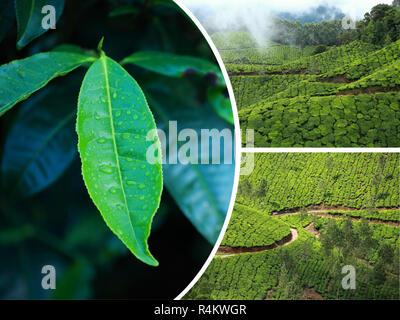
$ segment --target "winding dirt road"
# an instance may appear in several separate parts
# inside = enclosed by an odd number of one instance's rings
[[[251,248],[220,246],[215,256],[217,258],[225,258],[240,254],[265,251],[275,249],[275,248],[288,245],[298,238],[298,230],[294,228],[290,228],[290,234],[279,241],[267,246],[249,247]],[[349,216],[339,215],[334,215],[328,213],[331,211],[337,210],[340,211],[361,211],[356,209],[325,207],[320,208],[316,207],[311,207],[305,212],[308,214],[337,219],[347,219]],[[400,226],[400,222],[390,221],[385,221],[377,219],[367,219],[368,222],[378,224],[383,224],[393,226]],[[301,210],[297,210],[293,211],[271,213],[271,216],[275,217],[279,217],[300,214]],[[319,232],[315,228],[314,224],[312,223],[304,228],[306,230],[314,234],[319,239]],[[349,217],[354,221],[361,221],[361,218],[353,217]],[[381,208],[377,211],[388,210],[388,208]],[[389,208],[393,210],[397,210],[400,208]]]
[[[270,250],[274,249],[278,247],[288,245],[294,241],[298,238],[298,231],[294,228],[290,228],[290,234],[279,241],[271,245],[267,246],[253,247],[249,248],[241,247],[236,247],[220,246],[215,257],[218,258],[225,258],[236,255],[245,253],[258,252]]]
[[[356,212],[361,210],[336,209],[335,207],[334,209],[330,208],[325,208],[323,209],[310,209],[305,213],[325,217],[339,219],[346,219],[349,217],[348,216],[336,214],[338,215],[334,215],[328,213],[331,211],[337,210],[340,211]],[[367,219],[368,222],[376,224],[383,224],[393,226],[400,226],[400,222],[392,221],[387,221],[376,219]],[[298,210],[294,211],[292,211],[277,213],[272,213],[271,216],[278,217],[282,216],[286,216],[299,214],[302,212]],[[356,217],[350,217],[352,221],[360,221],[363,219]],[[383,209],[378,209],[378,211],[389,210],[385,208]],[[391,210],[399,210],[399,208],[395,208]]]

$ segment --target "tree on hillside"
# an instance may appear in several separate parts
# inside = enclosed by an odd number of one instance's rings
[[[328,188],[328,184],[330,176],[330,172],[332,171],[333,163],[333,159],[329,154],[326,160],[324,167],[326,172],[329,173],[324,175],[324,178],[322,178],[320,184],[322,184],[322,187],[324,191],[323,194],[324,198],[328,197],[329,195],[327,192]]]
[[[301,246],[301,257],[300,261],[304,261],[304,263],[308,262],[311,258],[313,255],[313,250],[315,238],[310,238],[304,241],[303,242]]]
[[[264,197],[266,192],[267,184],[267,179],[263,178],[262,178],[260,182],[258,183],[254,189],[254,195],[258,198]]]
[[[395,256],[393,249],[390,244],[386,243],[383,243],[380,247],[378,251],[378,259],[373,268],[372,276],[372,280],[375,285],[380,286],[384,284],[387,277],[388,266],[389,267],[391,267],[393,263],[393,260]]]
[[[299,213],[299,217],[301,222],[305,220],[307,218],[308,214],[307,209],[305,207],[301,207]]]
[[[363,20],[357,23],[357,29],[358,37],[360,40],[378,45],[386,45],[400,38],[400,12],[399,1],[395,0],[392,5],[380,4],[372,8],[370,12],[365,14]]]
[[[348,217],[343,224],[341,230],[343,237],[343,251],[344,259],[347,260],[356,256],[357,248],[359,247],[360,241],[360,240],[357,233],[354,228],[353,223],[350,217]]]
[[[392,248],[390,244],[386,243],[383,243],[380,247],[378,253],[379,259],[385,264],[383,265],[388,265],[392,264],[394,256],[393,248]]]
[[[397,248],[395,251],[393,261],[391,268],[391,272],[396,274],[399,275],[400,273],[400,248]]]
[[[390,5],[384,4],[379,4],[372,8],[372,9],[369,15],[369,16],[373,21],[377,21],[381,20],[385,18],[387,14],[392,8]]]
[[[290,271],[291,271],[295,270],[296,266],[296,262],[294,258],[289,251],[289,250],[282,249],[282,247],[281,246],[280,252],[281,264],[285,266]]]
[[[372,280],[374,284],[379,286],[384,284],[384,283],[386,279],[386,275],[385,266],[383,262],[379,260],[378,260],[373,269],[372,276]]]
[[[359,244],[360,249],[362,258],[366,258],[370,253],[372,249],[376,248],[376,241],[373,237],[373,231],[371,228],[369,223],[364,219],[362,219],[360,223],[358,225],[357,231],[359,239],[360,239]]]
[[[326,256],[330,256],[331,255],[334,248],[342,244],[342,235],[340,230],[337,224],[334,220],[335,219],[329,219],[326,228],[321,234],[320,239]]]
[[[279,281],[280,293],[281,291],[279,299],[282,300],[295,300],[299,299],[301,295],[302,289],[301,283],[297,275],[293,275],[293,273],[283,264],[281,267]]]
[[[298,21],[293,21],[276,18],[273,21],[274,25],[273,32],[271,39],[276,42],[287,45],[297,45],[302,47],[309,46],[316,46],[320,45],[325,46],[332,46],[350,42],[357,36],[355,30],[347,30],[343,29],[341,20],[325,21],[318,23],[307,23],[303,25]],[[319,53],[323,52],[321,47]]]
[[[239,193],[244,197],[249,196],[251,196],[253,192],[253,188],[250,182],[248,177],[242,176],[240,179],[240,181],[238,189]]]
[[[299,276],[296,270],[296,262],[294,258],[288,250],[281,250],[281,264],[279,280],[279,285],[281,292],[279,299],[284,300],[295,300],[300,298],[303,291],[302,288],[302,284]]]
[[[316,55],[324,52],[328,50],[326,49],[328,49],[326,45],[320,45],[316,47],[313,53],[313,55]]]

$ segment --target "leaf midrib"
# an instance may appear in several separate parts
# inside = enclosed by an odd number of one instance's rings
[[[110,119],[111,134],[112,138],[114,153],[115,154],[117,170],[125,205],[125,206],[132,230],[132,231],[138,250],[140,250],[140,246],[137,239],[130,213],[125,192],[122,178],[121,173],[121,169],[118,156],[118,151],[116,142],[115,137],[115,130],[114,126],[111,102],[110,87],[109,83],[107,63],[105,54],[100,58],[104,70],[105,86],[107,98],[107,102]]]

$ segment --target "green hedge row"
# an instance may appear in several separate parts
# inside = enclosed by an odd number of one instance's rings
[[[269,99],[272,96],[280,92],[285,90],[292,85],[310,78],[310,76],[304,75],[287,75],[283,76],[279,75],[269,75],[265,76],[231,76],[231,82],[233,87],[238,109],[241,110],[258,102]]]
[[[236,203],[232,215],[228,228],[221,245],[232,247],[244,247],[248,248],[253,247],[268,246],[277,242],[290,234],[290,229],[288,225],[272,218],[268,215],[242,205]],[[253,232],[247,232],[250,228]]]
[[[254,170],[248,178],[249,183],[255,187],[262,180],[266,181],[265,196],[259,199],[249,196],[242,191],[237,193],[237,201],[247,206],[267,213],[286,210],[291,211],[304,207],[318,205],[323,203],[327,206],[343,207],[361,209],[370,207],[373,200],[378,208],[395,208],[400,206],[400,196],[398,190],[400,183],[400,154],[395,153],[385,154],[355,153],[338,154],[316,153],[267,153],[254,155]],[[377,186],[374,181],[376,177],[381,179]]]
[[[353,95],[318,97],[309,97],[301,96],[289,99],[283,99],[272,102],[261,101],[239,112],[239,116],[242,129],[255,129],[255,146],[260,147],[360,147],[400,147],[400,92],[394,92],[384,93]]]

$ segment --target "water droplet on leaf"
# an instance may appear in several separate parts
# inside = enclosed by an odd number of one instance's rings
[[[113,171],[113,170],[110,166],[106,165],[104,165],[100,167],[100,171],[104,173],[112,173]]]

